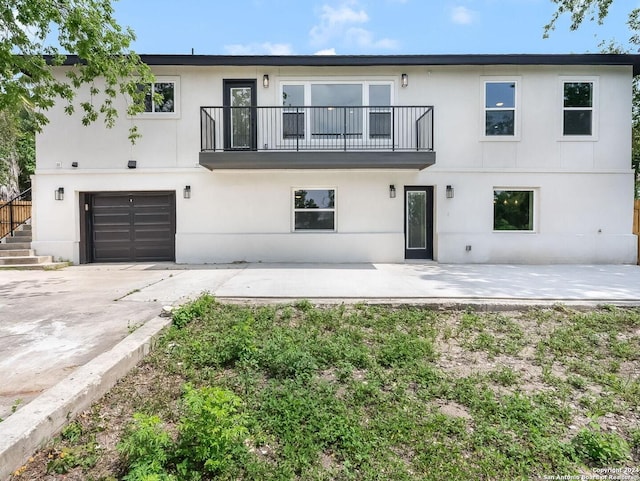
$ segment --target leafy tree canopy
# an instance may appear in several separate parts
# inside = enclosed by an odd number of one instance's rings
[[[144,91],[138,87],[154,80],[150,70],[130,48],[135,36],[131,29],[122,27],[116,22],[111,0],[0,0],[0,111],[21,112],[25,107],[33,109],[36,124],[39,128],[47,122],[46,111],[60,98],[65,104],[65,111],[71,115],[75,109],[73,101],[78,88],[88,86],[92,99],[80,102],[82,124],[87,125],[102,117],[108,127],[113,126],[118,115],[113,102],[120,93],[133,100],[128,105],[128,114],[134,115],[144,109]],[[66,76],[55,76],[51,67],[65,63],[66,54],[78,55],[78,63],[66,71]],[[139,136],[134,127],[130,132],[132,142]]]

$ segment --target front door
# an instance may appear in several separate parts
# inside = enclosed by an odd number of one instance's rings
[[[223,94],[224,112],[224,140],[225,150],[256,150],[257,143],[255,111],[256,103],[256,80],[224,80],[223,85],[224,90]]]
[[[405,188],[405,259],[433,259],[433,186],[411,186]]]

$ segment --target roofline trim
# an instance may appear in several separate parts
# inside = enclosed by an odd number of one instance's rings
[[[273,55],[200,55],[178,54],[140,54],[142,61],[151,66],[271,66],[275,67],[290,66],[317,66],[330,67],[353,66],[439,66],[488,65],[573,65],[632,66],[634,76],[640,74],[640,55],[634,54],[601,54],[465,54],[443,55]],[[69,55],[63,65],[73,65],[81,63],[81,59],[75,55]]]

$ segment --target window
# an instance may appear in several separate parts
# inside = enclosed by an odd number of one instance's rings
[[[283,110],[283,138],[305,138],[305,116],[303,107],[304,105],[304,85],[283,85],[283,106],[288,107]]]
[[[157,77],[156,82],[152,83],[148,92],[146,92],[144,103],[145,109],[142,115],[146,116],[162,118],[177,118],[179,115],[179,77]]]
[[[145,112],[156,113],[173,113],[175,110],[175,82],[158,82],[152,84],[152,90],[146,94],[145,101]],[[152,97],[152,92],[155,93]]]
[[[515,136],[516,104],[516,82],[512,81],[503,82],[493,81],[485,82],[485,136]]]
[[[308,139],[312,141],[362,139],[376,140],[392,138],[392,81],[360,82],[305,82],[293,81],[282,83],[282,139]]]
[[[563,84],[563,135],[568,136],[593,136],[593,131],[594,88],[594,82],[581,82],[565,81]]]
[[[533,214],[534,194],[533,190],[494,190],[494,231],[534,231],[533,218]]]
[[[391,139],[391,88],[387,83],[382,85],[369,85],[369,138],[374,139]]]
[[[294,231],[335,231],[335,189],[294,189]]]
[[[311,105],[321,107],[312,109],[311,126],[311,133],[314,138],[335,138],[343,136],[355,138],[362,138],[362,109],[363,101],[362,84],[311,84]]]

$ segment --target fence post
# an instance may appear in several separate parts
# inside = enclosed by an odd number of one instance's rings
[[[9,211],[9,229],[11,237],[15,236],[14,235],[14,211],[13,213],[14,205],[13,201],[12,199],[9,203],[8,207]]]
[[[640,266],[640,199],[636,199],[634,203],[633,231],[633,232],[637,237],[638,246],[637,251],[637,262]]]

